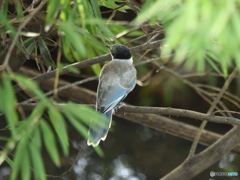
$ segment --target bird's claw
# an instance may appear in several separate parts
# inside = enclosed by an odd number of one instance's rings
[[[123,107],[124,106],[126,106],[126,104],[122,102],[120,102],[114,109],[114,113],[119,109]]]

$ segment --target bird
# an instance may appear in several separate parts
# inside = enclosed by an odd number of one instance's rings
[[[134,88],[136,84],[137,72],[133,64],[132,56],[130,50],[127,46],[120,44],[115,44],[110,46],[106,46],[110,52],[112,59],[111,61],[104,65],[100,72],[98,86],[97,90],[96,105],[96,111],[104,115],[102,119],[97,120],[101,122],[96,124],[96,121],[92,121],[88,132],[88,139],[87,144],[94,147],[98,146],[101,140],[104,141],[107,136],[109,128],[111,127],[112,117],[114,110],[119,104]]]

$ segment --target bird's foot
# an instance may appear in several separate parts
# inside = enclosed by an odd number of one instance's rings
[[[126,106],[126,104],[122,102],[121,102],[113,109],[116,111],[124,106]]]

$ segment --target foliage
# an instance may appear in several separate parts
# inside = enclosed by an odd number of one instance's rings
[[[222,71],[226,74],[229,67],[233,65],[240,67],[240,53],[238,49],[240,41],[240,35],[239,26],[240,22],[239,1],[227,1],[191,0],[187,1],[179,0],[170,1],[166,0],[147,0],[142,7],[133,23],[117,23],[111,15],[108,19],[102,18],[101,7],[112,9],[113,15],[118,11],[126,14],[128,9],[139,10],[135,5],[128,4],[121,0],[112,1],[108,0],[43,0],[39,2],[47,2],[43,16],[40,12],[33,18],[30,13],[36,9],[28,9],[17,0],[5,0],[0,6],[0,32],[1,36],[0,51],[0,75],[1,79],[0,86],[0,111],[6,120],[6,129],[10,131],[10,136],[0,136],[0,140],[4,141],[5,145],[0,154],[0,164],[6,161],[12,168],[11,180],[17,179],[20,175],[22,179],[46,179],[44,164],[41,152],[44,147],[54,164],[60,167],[60,153],[69,156],[67,123],[71,124],[83,137],[87,137],[87,126],[90,119],[98,119],[100,115],[88,108],[69,102],[64,106],[58,106],[48,99],[35,83],[28,78],[16,73],[1,65],[8,61],[6,49],[8,42],[14,43],[17,48],[11,55],[21,53],[28,59],[35,60],[39,67],[50,66],[60,71],[65,63],[61,62],[61,51],[67,60],[71,63],[100,55],[107,52],[103,44],[124,43],[134,40],[130,45],[143,44],[142,38],[149,37],[143,26],[147,24],[149,29],[159,30],[159,23],[164,27],[159,32],[164,31],[164,43],[161,47],[163,56],[174,52],[176,63],[186,62],[187,67],[195,67],[199,70],[204,70],[208,62],[218,72]],[[20,101],[14,91],[14,83],[18,83],[24,91],[38,98],[37,104],[29,114],[25,114],[18,105]],[[98,63],[91,67],[95,74],[99,74],[101,68]],[[58,46],[57,58],[52,57],[52,50]],[[28,18],[36,20],[35,24],[28,23],[24,24]],[[14,153],[14,157],[10,157],[10,153]],[[71,72],[78,72],[75,68]],[[98,153],[102,155],[101,151],[97,149]],[[12,63],[10,57],[9,66]],[[143,57],[136,55],[139,59]]]
[[[240,33],[239,28],[240,22],[239,5],[239,1],[229,1],[221,0],[217,1],[199,0],[191,0],[187,1],[177,0],[172,1],[160,0],[156,1],[150,0],[145,4],[135,22],[136,24],[140,24],[146,21],[158,22],[160,21],[164,27],[166,34],[166,38],[162,49],[164,54],[168,54],[174,51],[176,55],[175,58],[176,62],[181,62],[186,61],[188,66],[192,66],[197,67],[198,70],[204,70],[207,62],[211,64],[216,70],[220,71],[219,65],[226,74],[227,68],[235,64],[240,68],[240,54],[239,50],[240,40]]]
[[[1,102],[0,112],[3,113],[8,123],[8,127],[11,133],[11,136],[7,138],[1,136],[0,138],[7,141],[4,151],[1,152],[0,163],[6,159],[11,165],[14,170],[11,175],[11,179],[16,179],[20,170],[22,179],[29,179],[31,176],[30,166],[37,171],[33,171],[35,179],[46,179],[43,160],[42,162],[41,154],[43,143],[52,160],[58,167],[60,165],[59,150],[55,142],[59,142],[63,153],[66,157],[68,154],[68,137],[67,132],[66,119],[69,119],[70,123],[84,136],[87,137],[87,128],[84,124],[88,124],[88,119],[97,119],[101,117],[93,110],[87,107],[81,106],[71,103],[66,104],[63,107],[54,105],[50,100],[45,97],[43,92],[38,89],[36,84],[27,78],[16,74],[4,74],[2,77],[2,83],[0,87],[0,92]],[[39,102],[29,116],[23,118],[19,118],[16,110],[17,106],[17,100],[12,88],[12,81],[16,82],[26,91],[30,92],[37,97]],[[16,152],[13,161],[7,157],[8,153],[16,148]],[[48,118],[46,120],[44,113],[47,109]]]
[[[13,168],[10,179],[14,180],[20,177],[25,180],[30,179],[46,179],[44,164],[41,155],[44,146],[52,161],[56,166],[60,166],[60,158],[59,153],[63,153],[67,157],[69,153],[69,144],[66,120],[75,127],[78,132],[87,138],[87,126],[90,119],[99,119],[100,115],[90,108],[77,105],[70,102],[62,106],[57,106],[49,99],[44,94],[33,81],[27,78],[13,72],[5,72],[1,74],[0,95],[0,110],[1,116],[4,116],[8,125],[4,128],[9,130],[11,134],[10,137],[0,136],[1,140],[6,142],[5,146],[0,155],[0,165],[5,161]],[[85,58],[93,57],[106,51],[103,44],[94,36],[99,36],[103,42],[110,38],[114,38],[101,16],[97,0],[86,1],[76,0],[74,2],[67,0],[60,1],[48,1],[47,8],[45,31],[41,28],[36,32],[29,27],[20,31],[19,38],[17,38],[16,44],[20,51],[24,54],[27,59],[34,59],[39,65],[42,61],[44,66],[49,66],[56,67],[55,63],[53,60],[49,46],[53,46],[58,43],[55,40],[48,37],[48,33],[53,29],[57,29],[62,46],[62,50],[66,58],[71,62],[83,60]],[[18,100],[13,88],[13,82],[18,84],[24,91],[38,98],[36,106],[29,115],[25,114],[18,105]],[[16,37],[17,31],[11,21],[8,11],[10,3],[6,0],[2,7],[4,11],[0,11],[0,28],[2,35],[9,35],[12,40]],[[15,16],[20,26],[25,22],[23,18],[26,13],[18,0],[15,4],[16,13]],[[93,67],[98,75],[100,68]],[[100,149],[96,148],[97,152],[102,155]],[[9,154],[14,151],[13,159]],[[60,148],[56,145],[60,143]],[[3,47],[0,52],[3,53]],[[59,68],[62,65],[58,64]]]

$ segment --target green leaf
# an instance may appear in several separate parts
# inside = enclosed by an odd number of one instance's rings
[[[55,22],[56,21],[56,17],[58,16],[60,4],[61,1],[59,0],[55,1],[48,1],[47,10],[46,20],[46,24],[49,25]]]
[[[1,10],[0,13],[0,20],[1,24],[3,24],[6,26],[4,28],[6,33],[7,31],[11,32],[9,34],[12,39],[13,39],[16,33],[15,29],[10,22],[6,17],[6,16]]]
[[[46,64],[53,67],[56,67],[55,63],[52,58],[49,50],[45,42],[42,37],[39,37],[37,43],[38,41],[38,45],[40,52],[41,56]]]
[[[32,38],[27,38],[27,39],[23,41],[24,46],[29,46],[29,44],[31,44],[34,40],[35,42],[36,37],[30,37]]]
[[[36,148],[37,149],[40,151],[41,151],[42,145],[41,134],[40,129],[41,128],[37,127],[33,130],[32,135],[31,141],[32,140],[31,142]]]
[[[25,55],[27,59],[30,59],[30,57],[36,47],[36,42],[35,41],[30,44],[28,44],[30,45],[26,48],[27,52]]]
[[[18,174],[21,168],[22,164],[22,163],[24,160],[23,154],[24,154],[28,146],[28,138],[26,135],[25,137],[21,139],[21,140],[17,146],[16,152],[15,154],[13,168],[13,172],[11,173],[10,180],[15,180],[18,176]]]
[[[86,138],[88,137],[88,130],[81,122],[81,121],[74,116],[73,115],[73,114],[66,111],[64,114],[65,114],[67,118],[76,130],[82,135]]]
[[[95,64],[91,66],[92,70],[93,70],[95,75],[99,75],[101,70],[101,68],[100,64]]]
[[[47,107],[51,107],[52,105],[52,103],[46,98],[44,94],[38,87],[34,81],[30,79],[19,74],[11,74],[11,78],[15,80],[22,88],[31,92],[36,96],[37,96],[39,100],[42,104],[43,105]]]
[[[33,165],[34,177],[36,179],[42,180],[46,180],[46,178],[44,166],[43,162],[39,149],[38,150],[36,146],[33,145],[35,144],[30,143],[28,147],[29,147],[30,154],[31,158],[31,161]]]
[[[5,161],[12,167],[13,167],[14,163],[9,157],[6,157]]]
[[[21,3],[20,5],[20,1],[16,0],[14,0],[14,3],[17,13],[19,19],[23,17],[23,13]]]
[[[4,106],[1,106],[1,109],[5,116],[8,122],[9,127],[12,135],[12,137],[16,138],[16,130],[15,126],[18,121],[18,118],[16,110],[16,103],[17,105],[15,94],[13,90],[10,78],[6,76],[3,76],[2,79],[2,84],[0,92],[2,102],[4,102]]]
[[[92,7],[92,11],[94,12],[95,18],[100,18],[100,20],[102,16],[101,15],[100,8],[99,10],[98,0],[90,0]]]
[[[81,54],[82,57],[85,57],[86,56],[86,52],[87,52],[83,43],[82,40],[77,32],[78,27],[71,23],[64,23],[59,26],[61,30],[62,30],[65,35],[65,40],[67,40],[69,44],[71,44],[72,48],[73,46],[75,51],[76,50],[79,54]]]
[[[50,156],[53,162],[58,166],[60,165],[60,159],[58,151],[56,144],[55,138],[53,133],[47,122],[43,119],[40,121],[40,125],[43,138],[43,141]]]
[[[47,113],[49,113],[50,120],[56,132],[62,148],[63,150],[64,155],[67,156],[69,152],[68,149],[69,145],[67,131],[67,126],[61,114],[55,110],[51,110]]]
[[[68,103],[68,104],[64,106],[64,111],[63,113],[69,112],[74,118],[80,122],[80,120],[86,124],[87,125],[89,125],[91,120],[94,119],[92,120],[96,119],[96,120],[104,118],[105,116],[97,112],[93,109],[89,107],[85,106],[80,106],[76,104],[70,103]],[[104,125],[104,124],[98,121],[97,122],[99,125]]]
[[[22,159],[23,159],[21,167],[21,176],[22,180],[30,180],[31,174],[30,159],[29,155],[28,148],[22,153]]]

